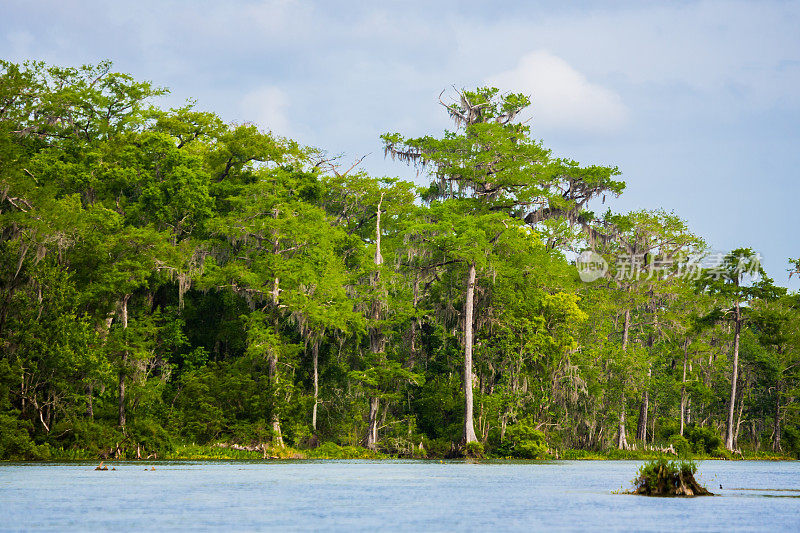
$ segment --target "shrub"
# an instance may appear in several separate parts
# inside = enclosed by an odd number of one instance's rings
[[[793,455],[798,458],[800,458],[800,431],[797,427],[791,426],[784,426],[782,434],[782,445],[785,451]]]
[[[505,436],[497,452],[502,455],[528,459],[535,459],[544,457],[547,453],[547,447],[544,433],[535,429],[530,421],[523,420],[507,428]]]
[[[467,443],[464,450],[465,456],[470,457],[483,457],[484,453],[484,448],[482,443],[476,441]]]
[[[306,446],[312,439],[311,426],[304,421],[297,422],[293,420],[282,425],[283,435],[285,442],[297,447]]]
[[[725,459],[732,459],[733,457],[732,453],[722,446],[718,446],[709,453],[713,457]]]
[[[437,438],[435,439],[423,438],[422,443],[428,457],[446,457],[451,453],[452,443],[448,438]]]
[[[692,451],[692,446],[688,439],[678,434],[673,434],[669,439],[669,444],[672,445],[677,455],[681,457],[685,457],[690,455]]]
[[[0,460],[32,460],[45,459],[49,458],[49,454],[50,448],[45,445],[38,446],[31,440],[30,433],[32,426],[30,422],[20,420],[15,417],[8,414],[2,413],[0,416]]]
[[[671,418],[662,418],[664,417],[658,419],[657,430],[656,434],[659,441],[665,442],[670,442],[671,437],[674,435],[679,435],[680,431],[680,422]]]
[[[116,428],[108,424],[93,420],[80,418],[72,420],[65,420],[57,424],[50,433],[60,436],[51,443],[65,449],[86,450],[92,455],[97,456],[114,451],[118,444],[122,444],[125,440],[124,435]]]
[[[709,455],[713,454],[716,449],[722,445],[722,439],[714,429],[707,427],[702,427],[691,425],[686,428],[684,435],[691,444],[693,452],[697,454],[704,454]]]
[[[129,440],[132,441],[134,447],[138,444],[142,448],[144,452],[150,453],[155,452],[163,456],[165,453],[173,451],[174,447],[170,435],[161,425],[154,421],[145,419],[146,420],[134,420],[127,428],[129,435]]]
[[[326,442],[314,449],[306,452],[307,456],[314,459],[371,459],[384,457],[380,453],[372,451],[366,448],[350,446],[340,446],[332,442]]]

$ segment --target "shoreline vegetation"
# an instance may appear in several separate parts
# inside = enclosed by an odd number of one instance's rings
[[[115,457],[86,450],[50,450],[47,456],[32,460],[27,458],[26,462],[88,462],[101,459],[111,465],[115,462],[206,461],[310,460],[347,459],[382,460],[406,459],[413,460],[435,460],[458,459],[501,461],[506,460],[514,461],[603,460],[677,460],[680,456],[656,450],[625,450],[611,449],[603,451],[592,451],[572,449],[546,453],[534,458],[523,458],[511,456],[485,455],[478,457],[455,457],[444,455],[417,454],[411,455],[389,455],[359,446],[339,446],[329,442],[312,449],[300,449],[287,446],[273,447],[267,445],[245,446],[223,443],[211,445],[188,444],[176,446],[172,451],[138,458],[134,455]],[[696,454],[681,456],[680,460],[702,461],[713,460],[796,461],[794,456],[765,451],[729,454],[720,449],[717,454]],[[18,461],[23,459],[17,458],[1,462]]]
[[[576,162],[547,148],[526,116],[535,104],[529,96],[486,86],[439,94],[440,112],[453,122],[442,134],[411,138],[395,131],[380,136],[385,157],[396,161],[399,177],[369,175],[357,157],[337,156],[247,123],[230,123],[194,102],[170,110],[158,104],[168,90],[113,70],[111,62],[74,67],[0,61],[0,460],[378,458],[650,459],[670,450],[677,458],[800,458],[800,294],[787,292],[763,270],[757,251],[746,247],[718,254],[670,208],[616,212],[626,185],[615,165]],[[408,114],[403,108],[387,110],[387,125]],[[788,259],[788,271],[800,274],[800,259]]]

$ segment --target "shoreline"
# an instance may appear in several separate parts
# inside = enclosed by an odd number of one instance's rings
[[[411,456],[389,455],[358,447],[341,447],[329,443],[314,449],[278,448],[267,448],[263,450],[248,450],[217,446],[182,445],[167,453],[148,457],[105,457],[92,450],[54,450],[50,457],[35,459],[16,458],[1,460],[0,464],[23,463],[45,464],[50,463],[84,463],[91,464],[95,462],[144,464],[189,461],[209,462],[216,461],[244,462],[321,461],[354,460],[376,461],[463,462],[498,462],[549,463],[571,461],[644,461],[662,457],[700,461],[749,461],[792,462],[798,460],[790,455],[767,452],[746,452],[742,455],[726,456],[696,455],[680,456],[663,452],[628,450],[611,450],[600,452],[593,452],[582,450],[566,450],[554,455],[546,455],[535,459],[497,456],[471,457]]]

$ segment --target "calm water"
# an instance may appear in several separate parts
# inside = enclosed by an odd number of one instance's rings
[[[584,530],[589,529],[651,531],[796,531],[800,530],[800,462],[704,462],[699,465],[700,478],[718,497],[683,499],[666,499],[614,494],[615,489],[628,488],[640,463],[634,461],[469,464],[463,463],[384,461],[330,461],[249,463],[203,462],[155,463],[156,471],[144,471],[145,463],[116,463],[116,471],[95,472],[90,464],[0,464],[0,530],[115,530],[406,530],[419,531],[470,530]]]

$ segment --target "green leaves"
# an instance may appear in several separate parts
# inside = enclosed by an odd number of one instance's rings
[[[471,419],[475,436],[489,452],[538,458],[549,447],[603,448],[611,443],[623,413],[633,414],[640,395],[649,394],[653,437],[678,426],[682,399],[684,418],[719,426],[729,399],[730,315],[740,301],[742,369],[735,406],[742,412],[742,435],[769,427],[775,435],[800,423],[794,401],[799,387],[797,300],[765,276],[752,249],[735,250],[717,270],[705,269],[697,291],[675,265],[651,276],[657,258],[700,252],[704,245],[674,213],[661,210],[595,216],[593,201],[623,192],[618,169],[558,158],[518,120],[531,99],[485,87],[460,91],[441,104],[455,126],[437,137],[382,136],[386,153],[431,175],[429,187],[344,168],[323,152],[245,124],[229,124],[192,103],[169,111],[151,105],[165,90],[112,71],[109,63],[71,69],[0,61],[0,423],[0,457],[44,457],[50,449],[32,442],[82,448],[131,457],[137,444],[166,451],[174,438],[259,444],[268,441],[307,445],[318,439],[357,446],[369,426],[368,445],[403,454],[446,453]],[[608,260],[611,276],[583,284],[565,254],[591,247]],[[616,260],[627,253],[643,255],[639,279],[618,276],[626,266]],[[124,429],[114,429],[124,409],[130,417]],[[319,411],[313,440],[309,412]]]

